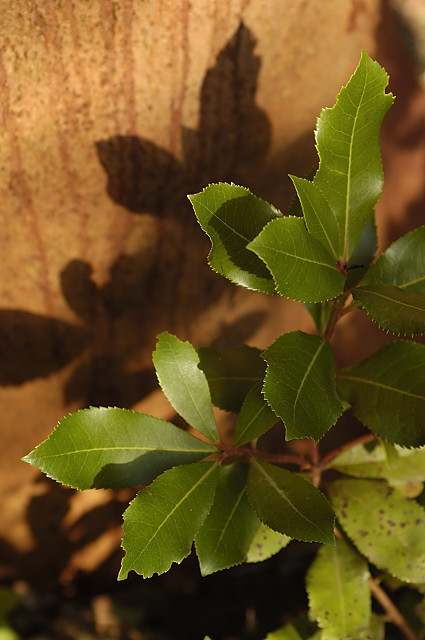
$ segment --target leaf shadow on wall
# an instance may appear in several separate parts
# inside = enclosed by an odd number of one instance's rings
[[[247,26],[241,25],[217,57],[215,65],[207,71],[202,85],[199,126],[197,131],[181,128],[182,163],[166,150],[145,139],[129,136],[117,136],[95,143],[99,160],[108,177],[108,193],[113,200],[135,214],[141,220],[148,217],[155,220],[157,235],[155,247],[120,255],[110,269],[109,282],[98,288],[92,279],[92,265],[79,259],[70,260],[60,275],[62,291],[67,303],[80,319],[79,325],[19,310],[0,309],[0,385],[16,385],[53,373],[78,358],[78,363],[65,389],[65,402],[131,406],[157,386],[152,368],[141,370],[134,365],[134,355],[149,343],[154,344],[154,335],[164,329],[181,331],[216,302],[229,285],[210,271],[205,259],[209,244],[198,226],[185,194],[198,191],[209,182],[230,179],[255,188],[259,176],[264,170],[271,132],[267,116],[255,103],[256,87],[261,61],[254,53],[256,42]],[[240,341],[246,341],[264,319],[264,314],[258,311],[236,321]],[[235,327],[227,325],[222,329],[234,335]]]

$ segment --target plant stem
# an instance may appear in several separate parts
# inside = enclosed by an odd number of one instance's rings
[[[288,454],[273,454],[257,450],[255,453],[255,457],[259,458],[265,461],[269,461],[275,463],[279,463],[294,464],[298,466],[302,469],[311,469],[312,464],[304,458],[300,456]]]
[[[329,462],[338,455],[343,452],[357,445],[369,442],[376,438],[375,434],[369,433],[354,440],[346,443],[328,453],[326,456],[324,456],[319,465],[324,469]]]
[[[375,598],[387,613],[390,621],[399,628],[400,631],[407,640],[419,640],[417,635],[413,631],[403,616],[382,588],[371,578],[369,578],[369,585],[372,593]]]

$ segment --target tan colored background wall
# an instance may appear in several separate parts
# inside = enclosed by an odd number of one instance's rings
[[[19,553],[35,562],[40,554],[52,575],[69,575],[68,558],[109,526],[113,533],[88,554],[93,565],[107,555],[117,542],[120,495],[109,512],[110,494],[99,492],[77,497],[40,477],[18,459],[45,437],[64,413],[89,403],[139,407],[165,416],[169,409],[158,401],[150,363],[156,334],[165,328],[198,345],[246,340],[264,346],[283,330],[311,327],[302,306],[234,289],[205,267],[208,244],[195,221],[185,195],[216,179],[235,180],[285,209],[291,197],[287,172],[305,173],[314,161],[312,130],[321,107],[332,105],[338,90],[354,70],[362,48],[388,65],[407,92],[399,101],[385,134],[386,168],[398,188],[385,194],[378,213],[387,222],[381,239],[384,244],[396,233],[399,219],[410,205],[412,216],[400,226],[411,227],[418,217],[418,203],[423,202],[423,156],[422,97],[415,83],[415,74],[390,14],[378,0],[144,0],[18,0],[0,3],[0,176],[1,208],[0,245],[0,400],[1,416],[0,537],[4,539],[5,573],[15,572]],[[404,159],[397,167],[389,157],[404,135]],[[98,506],[98,524],[80,519],[90,506]],[[347,341],[340,358],[348,358],[351,342]]]

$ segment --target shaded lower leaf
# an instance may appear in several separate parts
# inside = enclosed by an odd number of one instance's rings
[[[266,365],[261,357],[261,350],[244,345],[240,345],[221,350],[205,347],[197,349],[200,361],[199,366],[205,374],[209,385],[213,404],[223,410],[238,413],[248,392],[256,383],[264,378]]]
[[[349,475],[356,477],[384,479],[394,486],[409,483],[425,482],[425,446],[418,449],[406,449],[393,444],[393,448],[397,456],[389,463],[385,445],[392,446],[386,443],[376,442],[375,446],[371,449],[362,444],[355,446],[335,457],[327,466]]]
[[[343,540],[337,538],[335,546],[324,545],[320,549],[307,574],[306,587],[309,599],[309,608],[319,626],[324,630],[321,637],[325,640],[335,640],[353,638],[360,639],[363,633],[369,629],[371,617],[371,595],[368,580],[370,576],[367,563],[364,559]]]
[[[334,256],[324,247],[322,243],[311,235],[307,230],[303,219],[296,217],[287,217],[272,220],[255,239],[247,246],[264,261],[274,278],[279,295],[301,302],[319,302],[333,299],[342,293],[344,288],[344,278],[338,269]]]
[[[198,367],[199,357],[195,349],[188,341],[184,342],[168,332],[163,332],[158,337],[156,349],[153,354],[153,362],[160,385],[165,395],[177,413],[183,417],[192,427],[215,442],[218,438],[217,428],[213,412],[209,387],[204,372]]]
[[[276,554],[277,553],[291,542],[292,538],[282,534],[267,527],[264,523],[260,522],[260,525],[251,543],[246,559],[247,563],[261,562]]]
[[[349,537],[364,556],[379,568],[404,581],[420,583],[425,581],[425,510],[414,501],[406,498],[399,492],[389,487],[387,483],[378,480],[344,479],[329,484],[328,489],[332,504],[340,522]]]
[[[129,571],[133,570],[145,577],[151,577],[154,573],[161,574],[167,571],[173,562],[180,563],[190,552],[194,538],[207,516],[213,501],[218,475],[218,465],[214,462],[200,462],[189,465],[179,466],[165,472],[144,489],[139,492],[124,513],[124,538],[121,545],[127,554],[123,558],[118,580],[126,579]]]
[[[248,393],[243,404],[236,423],[234,435],[235,443],[238,446],[255,440],[268,431],[278,420],[276,415],[267,403],[261,391],[262,383],[260,382],[255,385]]]
[[[232,464],[221,469],[213,504],[205,522],[195,537],[196,550],[199,560],[202,575],[205,576],[220,570],[240,564],[245,560],[252,540],[260,524],[259,520],[250,503],[246,494],[246,484],[248,468],[246,464]]]
[[[416,447],[425,444],[425,424],[423,416],[425,415],[425,344],[399,340],[388,344],[360,363],[337,372],[337,385],[340,395],[351,404],[355,416],[376,434],[393,443],[409,447]]]
[[[309,335],[299,330],[281,336],[262,354],[268,365],[263,390],[264,395],[276,415],[284,421],[286,430],[286,439],[310,437],[318,441],[338,419],[344,409],[336,393],[334,356],[329,343],[318,336]]]
[[[198,461],[215,451],[213,447],[203,442],[168,422],[129,410],[117,408],[91,408],[72,413],[61,420],[50,436],[30,453],[23,460],[40,469],[50,477],[62,483],[81,490],[93,488],[122,488],[148,483],[164,471],[176,465]]]
[[[353,298],[361,303],[362,307],[376,324],[383,330],[399,335],[419,335],[425,333],[425,295],[407,292],[402,289],[390,284],[376,284],[361,287],[353,290]]]
[[[329,503],[323,494],[300,476],[274,465],[253,459],[250,466],[247,488],[249,498],[261,521],[274,530],[296,539],[308,542],[316,541],[333,544],[334,540],[333,526],[334,522],[334,514]]]
[[[201,193],[188,196],[197,217],[199,224],[211,240],[212,248],[208,257],[208,261],[212,269],[237,284],[251,289],[273,294],[275,289],[271,275],[261,260],[246,248],[247,244],[255,237],[270,220],[282,215],[277,209],[261,199],[255,196],[246,188],[232,184],[221,183],[208,185]]]

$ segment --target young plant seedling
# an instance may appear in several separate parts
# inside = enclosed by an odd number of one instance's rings
[[[409,339],[425,332],[425,227],[418,228],[392,243],[377,259],[374,208],[383,188],[383,174],[379,145],[380,125],[394,98],[384,91],[389,80],[385,71],[364,52],[356,71],[338,96],[334,107],[322,110],[315,131],[319,165],[311,181],[291,176],[298,197],[288,216],[239,185],[209,184],[201,193],[189,196],[200,225],[211,239],[212,247],[208,260],[212,269],[239,286],[303,302],[315,322],[315,334],[293,331],[281,336],[263,352],[243,345],[224,350],[198,349],[166,332],[159,335],[153,361],[160,386],[174,409],[190,425],[190,431],[150,416],[118,408],[88,408],[64,417],[46,441],[23,459],[56,480],[77,489],[143,486],[124,514],[123,558],[119,579],[125,579],[132,570],[146,577],[165,572],[188,556],[194,543],[203,576],[245,562],[258,562],[276,553],[292,540],[322,543],[305,579],[313,628],[302,633],[294,623],[268,635],[268,640],[335,639],[371,640],[385,637],[385,621],[391,620],[409,640],[417,636],[379,583],[410,587],[420,599],[425,591],[425,516],[422,491],[425,475],[425,345]],[[330,339],[340,317],[354,309],[363,310],[379,328],[397,337],[361,362],[337,371]],[[270,453],[256,442],[279,421],[285,440],[308,438],[317,443],[349,407],[370,433],[322,456],[316,443],[311,457]],[[232,445],[221,441],[212,406],[237,414]],[[384,607],[386,617],[372,610],[371,595]]]

